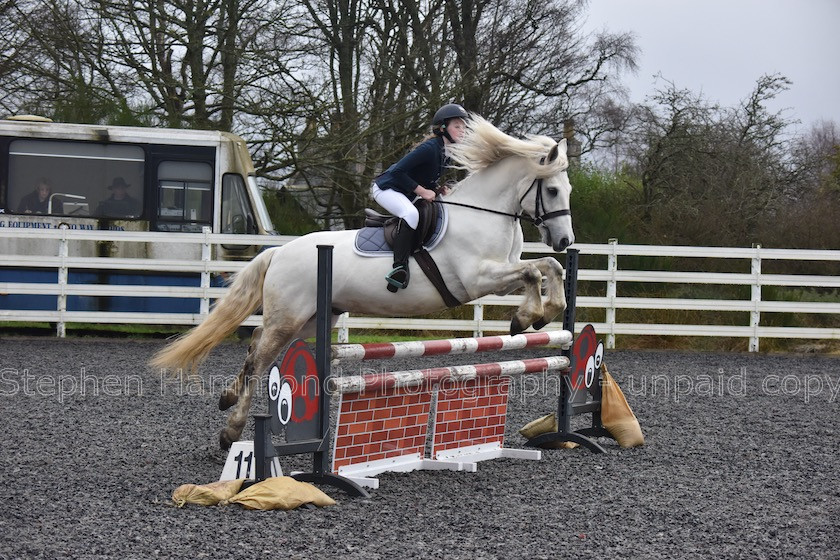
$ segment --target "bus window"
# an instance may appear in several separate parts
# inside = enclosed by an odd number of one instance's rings
[[[201,232],[203,226],[212,224],[212,183],[213,169],[209,164],[201,162],[163,161],[158,167],[158,217],[157,230],[164,231]]]
[[[248,234],[253,234],[257,233],[256,221],[247,196],[244,180],[239,174],[224,174],[223,179],[222,202],[222,220],[221,233]]]
[[[15,140],[10,143],[9,154],[8,200],[10,212],[72,216],[139,217],[142,212],[144,155],[143,149],[137,146],[40,140]],[[110,210],[123,207],[130,208],[118,215]],[[44,199],[43,192],[49,192]]]

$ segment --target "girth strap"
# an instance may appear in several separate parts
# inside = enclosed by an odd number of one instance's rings
[[[425,274],[438,291],[446,305],[451,308],[463,305],[448,289],[438,267],[428,251],[424,248],[422,248],[413,255],[416,261]]]

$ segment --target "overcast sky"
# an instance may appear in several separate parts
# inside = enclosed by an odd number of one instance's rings
[[[655,89],[655,74],[660,73],[679,88],[701,93],[709,100],[731,107],[749,95],[761,74],[780,73],[793,81],[790,89],[778,96],[771,110],[789,109],[784,115],[802,121],[803,133],[818,119],[834,120],[840,126],[840,0],[590,0],[587,25],[589,31],[605,29],[615,32],[632,31],[641,50],[638,74],[625,76],[624,83],[630,87],[632,100],[641,101]]]

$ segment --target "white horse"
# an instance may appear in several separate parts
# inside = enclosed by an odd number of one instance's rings
[[[574,242],[569,203],[571,188],[567,175],[566,142],[540,136],[517,139],[505,134],[477,115],[468,122],[468,131],[461,142],[449,146],[450,156],[456,166],[470,173],[442,200],[449,205],[449,222],[445,236],[431,252],[451,293],[464,303],[489,294],[506,294],[522,287],[525,299],[512,318],[511,333],[521,332],[532,325],[539,329],[566,309],[562,266],[552,257],[520,261],[523,238],[519,218],[524,211],[537,223],[543,241],[559,252]],[[447,308],[441,296],[412,259],[410,266],[411,282],[409,288],[391,294],[386,288],[385,276],[390,269],[391,259],[362,257],[353,252],[355,231],[325,231],[312,233],[261,253],[236,275],[228,293],[218,301],[205,321],[159,352],[150,363],[155,367],[195,369],[211,350],[262,305],[263,327],[256,329],[244,365],[234,382],[222,394],[219,405],[222,411],[236,404],[220,434],[220,445],[224,450],[240,437],[246,422],[256,382],[291,339],[314,336],[316,311],[317,245],[333,245],[333,310],[378,316],[407,316],[427,314]]]

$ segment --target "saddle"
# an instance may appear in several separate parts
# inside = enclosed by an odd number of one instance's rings
[[[414,204],[419,214],[419,219],[413,252],[419,249],[433,238],[437,230],[439,215],[441,211],[440,205],[428,201],[424,199],[418,199]],[[387,246],[393,247],[394,232],[399,221],[397,217],[381,213],[366,207],[364,227],[382,228]]]
[[[414,204],[418,208],[419,218],[417,232],[412,250],[412,255],[420,267],[435,287],[448,307],[456,307],[461,305],[460,301],[449,291],[435,262],[426,248],[427,244],[434,245],[439,241],[445,227],[446,218],[442,205],[419,198]],[[366,231],[377,231],[381,229],[384,235],[384,241],[388,247],[393,247],[394,232],[399,221],[397,217],[380,213],[372,209],[365,208],[365,228],[372,228]],[[364,254],[359,250],[360,240],[363,236],[365,229],[359,231],[355,246],[357,253]]]

